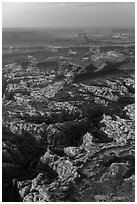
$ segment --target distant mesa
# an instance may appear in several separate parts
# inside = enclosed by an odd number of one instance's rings
[[[86,36],[86,33],[79,33],[78,35],[80,43],[85,44],[87,44],[87,46],[90,42],[89,38]]]

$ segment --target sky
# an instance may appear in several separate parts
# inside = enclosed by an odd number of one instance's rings
[[[135,2],[97,2],[92,3],[88,2],[87,3],[83,2],[54,2],[48,3],[50,2],[19,2],[3,2],[2,5],[2,27],[18,28],[45,27],[43,28],[50,27],[135,27]]]

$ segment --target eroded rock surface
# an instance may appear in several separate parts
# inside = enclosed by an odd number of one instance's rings
[[[134,76],[129,75],[123,71],[119,71],[119,64],[113,64],[113,68],[117,67],[117,73],[107,71],[109,67],[111,70],[111,64],[107,65],[107,70],[101,75],[101,68],[90,72],[90,77],[87,76],[90,66],[86,69],[76,65],[66,63],[57,73],[57,81],[55,75],[49,74],[41,70],[31,64],[25,70],[20,66],[16,64],[12,64],[4,67],[3,75],[5,82],[5,87],[3,95],[3,201],[46,202],[68,201],[91,202],[97,202],[134,201],[134,184],[135,164],[134,143],[135,139],[134,96],[135,92],[134,81]],[[93,72],[97,74],[91,76]]]

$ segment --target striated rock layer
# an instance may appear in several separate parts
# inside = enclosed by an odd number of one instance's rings
[[[91,65],[84,69],[79,66],[66,64],[62,68],[56,76],[39,69],[30,63],[26,69],[16,64],[12,64],[6,65],[3,69],[4,86],[3,95],[3,155],[2,159],[3,165],[3,169],[2,173],[3,179],[3,201],[44,202],[55,202],[59,201],[68,202],[76,201],[81,202],[113,202],[117,201],[124,202],[132,202],[135,198],[134,179],[135,181],[135,159],[134,148],[135,135],[134,96],[135,92],[134,81],[134,74],[130,75],[119,69],[122,62],[120,60],[120,65],[113,62],[113,70],[116,69],[114,75],[111,69],[111,63],[107,65],[107,69],[102,72],[98,69],[89,72]],[[63,77],[59,79],[59,73]]]

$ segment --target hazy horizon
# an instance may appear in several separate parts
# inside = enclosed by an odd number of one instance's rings
[[[94,3],[86,2],[88,3],[82,2],[56,2],[52,3],[42,2],[19,2],[14,2],[10,3],[6,2],[2,4],[2,25],[3,29],[45,29],[49,28],[52,29],[56,28],[59,29],[66,28],[70,29],[77,28],[75,29],[82,28],[92,28],[90,27],[97,28],[135,28],[135,2],[98,2]]]

